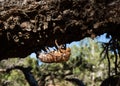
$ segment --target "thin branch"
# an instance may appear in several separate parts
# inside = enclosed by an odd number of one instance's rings
[[[115,73],[117,76],[117,69],[118,65],[117,64],[118,58],[116,50],[114,48],[113,52],[114,50],[115,60]]]
[[[120,50],[119,52],[119,48],[118,45],[119,47],[118,42],[119,42],[114,36],[113,41],[113,50],[115,58],[115,64],[114,62],[115,68],[115,72],[116,76],[118,73],[117,68],[118,70],[118,57]]]
[[[75,83],[77,86],[85,86],[83,82],[77,78],[67,78],[64,80]]]
[[[0,72],[7,72],[7,73],[11,71],[12,70],[17,69],[22,71],[24,75],[30,86],[38,86],[37,82],[31,72],[30,72],[32,68],[30,67],[24,68],[26,67],[19,66],[16,66],[12,67],[4,69],[0,69]]]
[[[110,77],[111,64],[110,63],[109,52],[108,54],[109,50],[108,52],[108,46],[106,50],[106,55],[108,62],[108,76]]]

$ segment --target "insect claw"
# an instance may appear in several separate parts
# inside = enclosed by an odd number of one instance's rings
[[[56,39],[55,38],[55,43],[57,50],[59,47],[59,46]]]
[[[46,52],[50,52],[50,49],[47,47],[45,47]]]

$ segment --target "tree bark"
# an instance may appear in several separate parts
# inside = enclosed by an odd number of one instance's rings
[[[109,35],[113,35],[120,39],[120,28],[119,30],[120,24],[120,1],[118,0],[40,0],[36,1],[32,0],[24,0],[22,3],[21,0],[7,0],[3,1],[1,0],[0,3],[0,60],[9,58],[14,57],[18,57],[23,58],[30,54],[30,53],[38,51],[42,49],[46,46],[54,46],[55,44],[55,39],[57,39],[58,43],[61,44],[69,43],[74,41],[78,41],[86,37],[90,36],[94,38],[95,36],[100,35],[104,33],[106,33]]]

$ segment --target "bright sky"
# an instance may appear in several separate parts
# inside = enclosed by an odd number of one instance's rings
[[[106,43],[110,41],[110,38],[106,38],[106,33],[102,35],[97,37],[98,42],[106,42]]]

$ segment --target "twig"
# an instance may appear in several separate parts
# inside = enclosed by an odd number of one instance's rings
[[[22,71],[24,75],[30,86],[38,86],[37,82],[31,72],[30,72],[32,68],[30,67],[25,68],[21,66],[15,66],[13,67],[12,67],[4,69],[0,69],[0,72],[7,72],[7,73],[11,71],[11,70],[18,69]]]

